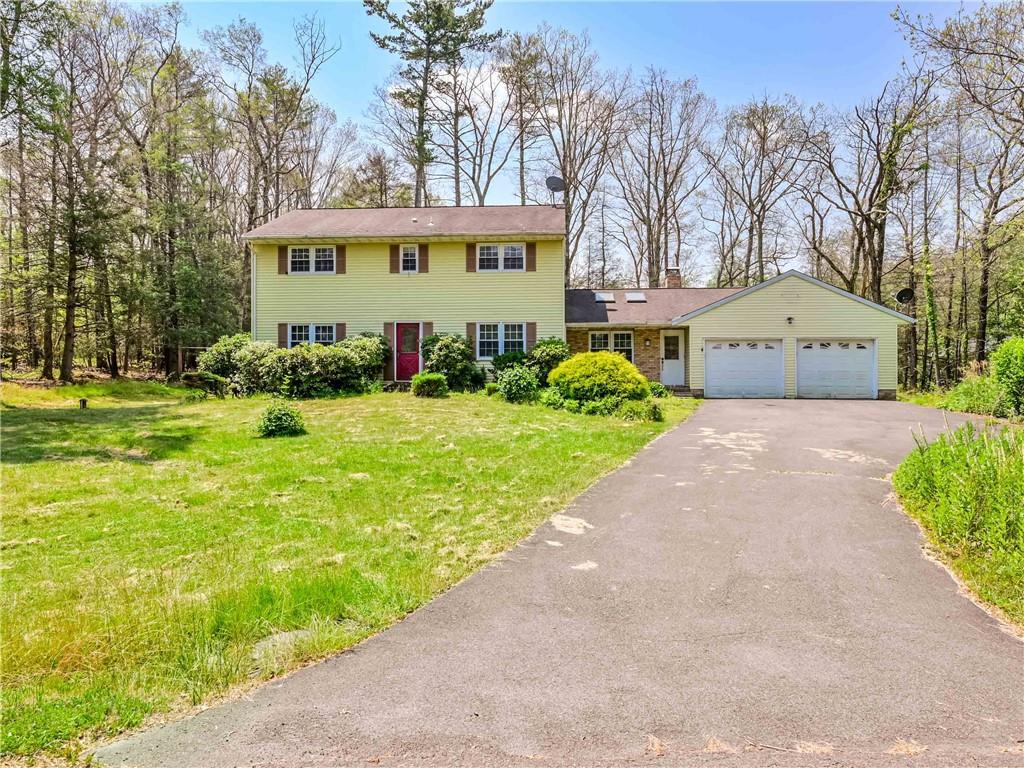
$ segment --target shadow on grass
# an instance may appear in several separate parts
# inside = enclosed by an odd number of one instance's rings
[[[170,413],[171,405],[147,405],[138,407],[100,408],[90,410],[26,408],[4,409],[0,418],[3,439],[2,460],[9,465],[44,461],[70,461],[89,458],[101,461],[118,461],[146,463],[164,459],[183,452],[201,431],[200,427],[186,421],[180,413]]]

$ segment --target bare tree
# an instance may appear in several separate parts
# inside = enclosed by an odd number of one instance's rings
[[[649,286],[660,286],[663,270],[680,263],[684,225],[682,210],[711,170],[702,153],[714,111],[712,103],[697,89],[694,81],[673,81],[662,72],[650,69],[640,84],[626,117],[621,151],[616,153],[610,167],[626,217],[625,228],[629,233],[623,243],[643,264],[643,271]]]
[[[623,77],[600,69],[597,57],[586,34],[574,35],[566,31],[545,26],[539,31],[540,49],[539,101],[543,110],[542,124],[553,156],[553,162],[566,185],[564,200],[566,231],[565,266],[567,284],[570,278],[573,262],[581,245],[591,210],[591,198],[609,169],[613,153],[618,149],[622,134],[622,120],[628,97],[627,80]]]

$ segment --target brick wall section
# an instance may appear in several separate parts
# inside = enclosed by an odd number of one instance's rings
[[[660,329],[637,328],[633,330],[634,342],[634,362],[643,374],[652,381],[660,381]],[[567,341],[573,353],[589,351],[589,333],[591,329],[567,328]],[[614,329],[600,328],[593,328],[597,330],[614,332]],[[649,341],[651,346],[645,346],[645,341]]]

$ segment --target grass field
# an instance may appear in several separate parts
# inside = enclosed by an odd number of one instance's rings
[[[979,430],[968,423],[930,443],[922,442],[902,463],[894,474],[893,483],[907,510],[920,521],[932,543],[953,569],[979,597],[1003,610],[1009,618],[1024,628],[1024,430],[1007,426],[999,430]]]
[[[38,390],[5,383],[2,390],[3,484],[2,618],[3,622],[3,754],[76,754],[82,743],[139,725],[148,715],[208,700],[244,681],[265,678],[352,644],[394,622],[506,549],[594,481],[697,406],[693,401],[669,399],[664,424],[638,424],[504,403],[478,394],[423,401],[402,393],[302,402],[308,435],[264,440],[253,437],[253,425],[267,401],[242,399],[182,404],[181,391],[158,384],[128,384]],[[78,397],[89,397],[90,408],[78,410]],[[280,642],[256,644],[288,631]]]

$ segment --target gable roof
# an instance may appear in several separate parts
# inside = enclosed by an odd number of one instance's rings
[[[759,284],[742,289],[728,296],[707,305],[697,308],[673,318],[672,324],[680,325],[700,315],[786,279],[790,277],[795,277],[844,297],[852,300],[906,322],[915,323],[915,319],[909,316],[846,291],[797,270],[788,270]]]
[[[737,288],[634,288],[621,290],[601,289],[566,289],[566,324],[664,325],[670,325],[674,317],[725,298],[741,290]],[[628,301],[626,294],[644,294],[646,302]],[[597,293],[612,294],[613,302],[597,302]]]
[[[408,208],[332,208],[293,210],[244,234],[244,239],[331,238],[368,238],[381,237],[400,238],[470,236],[521,236],[529,235],[562,237],[565,233],[565,212],[563,208],[535,205],[526,206],[511,205],[507,206],[483,206]]]

